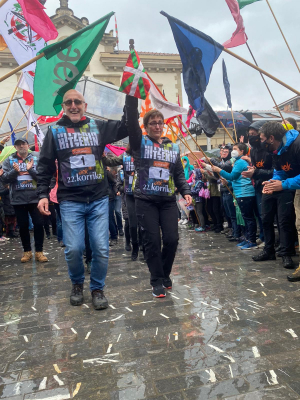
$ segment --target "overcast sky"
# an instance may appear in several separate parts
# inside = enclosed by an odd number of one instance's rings
[[[178,53],[168,20],[158,13],[162,10],[209,35],[221,44],[230,38],[236,26],[225,0],[191,0],[187,1],[171,0],[114,0],[113,2],[89,0],[80,1],[76,0],[69,0],[69,6],[77,17],[87,17],[90,23],[112,11],[116,12],[120,44],[120,50],[127,50],[129,38],[135,38],[136,51]],[[300,75],[284,42],[265,0],[263,0],[246,7],[241,11],[248,36],[248,43],[252,50],[260,67],[300,91]],[[222,58],[225,59],[230,83],[233,106],[234,110],[269,110],[273,108],[274,104],[258,72],[223,52],[214,66],[206,93],[206,97],[215,110],[226,109],[227,105],[222,80]],[[272,7],[299,65],[300,65],[300,46],[299,42],[300,32],[299,18],[300,12],[300,0],[269,0]],[[266,79],[278,104],[296,95],[268,78]],[[252,60],[246,45],[230,49],[251,62]],[[48,0],[46,4],[48,15],[52,16],[59,5],[59,0]],[[108,31],[114,28],[114,17],[108,25]],[[185,107],[188,97],[184,96]]]

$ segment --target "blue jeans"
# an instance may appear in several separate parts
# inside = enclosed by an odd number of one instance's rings
[[[236,211],[233,201],[233,196],[229,193],[223,192],[222,194],[223,204],[225,211],[226,215],[230,217],[232,225],[233,232],[233,236],[238,239],[241,235],[241,229],[239,225],[237,224]]]
[[[237,201],[241,211],[241,213],[245,223],[245,231],[244,235],[247,241],[249,241],[252,243],[256,243],[256,232],[257,228],[256,221],[254,213],[255,204],[256,200],[255,196],[251,196],[249,197],[245,197],[237,198]]]
[[[109,217],[108,196],[89,203],[83,203],[71,201],[62,201],[60,204],[60,209],[63,229],[64,243],[66,245],[65,256],[68,267],[70,278],[73,284],[77,283],[82,284],[85,278],[84,274],[83,253],[85,246],[85,222],[89,233],[90,244],[92,252],[92,256],[90,282],[90,290],[100,289],[104,289],[108,265],[109,248],[108,231],[108,215]]]
[[[118,231],[119,231],[123,230],[122,217],[121,208],[122,204],[122,200],[121,196],[116,196],[114,201],[115,205],[115,211],[117,226]]]

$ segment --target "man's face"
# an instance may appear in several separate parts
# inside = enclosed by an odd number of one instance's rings
[[[25,142],[18,142],[18,144],[13,147],[15,147],[17,151],[20,156],[25,157],[28,155],[29,145]]]
[[[87,108],[87,104],[85,103],[84,98],[81,94],[74,90],[70,90],[65,94],[62,105],[65,113],[70,119],[73,123],[76,123],[80,121],[84,114]]]
[[[278,147],[274,141],[274,136],[271,135],[267,140],[266,136],[262,133],[260,133],[260,135],[261,143],[267,147],[265,148],[271,152],[276,151],[279,146],[278,144]]]
[[[146,127],[146,131],[149,136],[157,141],[159,140],[163,133],[164,123],[164,122],[161,117],[155,116],[151,118],[150,118]]]

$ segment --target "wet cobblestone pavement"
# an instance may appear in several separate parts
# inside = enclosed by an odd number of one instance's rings
[[[199,234],[180,228],[181,238],[173,271],[173,289],[165,299],[153,299],[150,291],[148,270],[144,261],[131,262],[129,254],[123,248],[123,240],[110,251],[110,260],[106,291],[110,306],[106,311],[94,311],[87,285],[90,277],[86,275],[85,302],[81,307],[72,307],[69,303],[70,286],[63,252],[54,239],[46,241],[45,250],[50,261],[46,264],[20,263],[21,247],[17,240],[1,246],[0,299],[1,316],[0,325],[0,399],[27,400],[60,400],[74,398],[78,399],[125,400],[147,399],[158,400],[198,400],[215,399],[238,400],[300,399],[300,341],[300,285],[286,281],[287,271],[281,267],[281,259],[275,262],[253,263],[250,257],[259,250],[242,252],[219,234]]]

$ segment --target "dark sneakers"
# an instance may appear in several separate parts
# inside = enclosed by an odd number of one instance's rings
[[[126,241],[125,250],[127,251],[131,251],[131,246],[130,241],[128,244]]]
[[[161,298],[166,297],[165,287],[164,289],[163,285],[160,285],[152,287],[152,292],[153,296],[157,298]]]
[[[108,308],[108,302],[104,294],[103,290],[99,289],[95,289],[97,290],[93,290],[91,294],[92,294],[92,302],[95,310],[99,310]]]
[[[300,281],[300,265],[292,274],[287,276],[288,281],[293,282],[295,282]]]
[[[172,280],[169,278],[165,279],[163,281],[163,287],[166,289],[172,289]]]
[[[70,298],[70,304],[73,306],[78,306],[82,305],[84,300],[83,293],[83,284],[73,284],[72,287]]]
[[[262,261],[272,260],[276,260],[276,256],[275,253],[270,253],[264,250],[256,256],[254,256],[252,257],[253,261],[259,262]]]
[[[289,256],[282,256],[282,259],[283,267],[287,269],[294,269],[294,263],[291,257]]]

